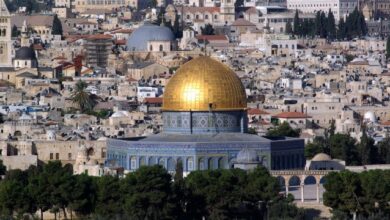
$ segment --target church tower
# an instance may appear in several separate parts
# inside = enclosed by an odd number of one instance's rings
[[[11,51],[12,51],[11,29],[11,17],[4,0],[0,0],[0,67],[12,67]]]
[[[221,16],[221,20],[226,24],[230,24],[234,22],[235,20],[235,1],[237,0],[221,0],[220,11]]]
[[[21,33],[21,46],[24,47],[29,47],[31,46],[29,38],[28,28],[26,20],[24,20]]]

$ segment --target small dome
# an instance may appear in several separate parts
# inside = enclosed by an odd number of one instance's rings
[[[127,117],[128,115],[129,114],[125,111],[118,111],[114,113],[111,115],[111,119],[112,118]]]
[[[244,148],[238,153],[236,161],[239,163],[258,163],[258,157],[256,151],[252,149]]]
[[[315,155],[312,159],[312,161],[328,161],[332,160],[330,156],[327,154],[323,153],[319,153]]]
[[[163,26],[159,26],[151,24],[147,23],[149,24],[145,24],[134,31],[130,36],[127,42],[127,47],[129,51],[146,51],[148,50],[147,46],[149,41],[174,41],[175,37],[170,28]]]
[[[376,118],[374,113],[370,111],[369,111],[365,113],[364,116],[364,120],[370,122],[374,122],[372,123],[376,122]]]
[[[36,55],[34,50],[30,47],[20,47],[15,53],[15,59],[18,60],[36,60]]]

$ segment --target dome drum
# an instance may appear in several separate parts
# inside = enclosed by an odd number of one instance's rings
[[[247,132],[247,115],[245,111],[225,111],[209,112],[203,111],[191,112],[193,111],[182,112],[170,111],[172,112],[165,111],[167,112],[163,112],[163,129],[164,133],[195,133],[193,134],[201,133],[207,133],[230,132]]]

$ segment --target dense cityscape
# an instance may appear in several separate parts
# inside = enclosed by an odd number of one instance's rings
[[[265,220],[344,219],[390,220],[390,0],[0,0],[0,219],[92,219],[96,220],[159,219],[254,219]]]

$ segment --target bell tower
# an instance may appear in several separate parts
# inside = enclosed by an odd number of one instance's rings
[[[4,1],[5,0],[0,0],[0,67],[12,67],[11,50],[12,50],[11,29],[11,19],[10,14]]]
[[[221,16],[221,20],[226,24],[230,24],[234,22],[235,20],[235,1],[237,0],[221,0],[220,11]]]

